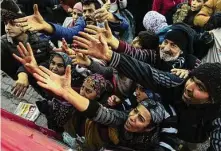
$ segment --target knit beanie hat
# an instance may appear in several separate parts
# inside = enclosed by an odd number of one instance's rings
[[[173,42],[185,53],[188,48],[188,38],[187,34],[180,30],[171,30],[173,29],[169,30],[168,31],[165,36],[165,39],[171,40]]]
[[[158,124],[161,123],[164,118],[165,114],[165,109],[162,104],[158,101],[152,100],[153,99],[149,99],[145,100],[139,103],[142,105],[150,112],[152,120],[151,118],[151,120],[154,124]]]
[[[73,8],[74,9],[76,9],[80,11],[81,12],[83,12],[83,7],[81,2],[76,3]]]
[[[195,77],[201,81],[205,86],[209,94],[210,98],[213,103],[221,104],[221,63],[206,63],[201,65],[190,73],[190,77]]]
[[[3,0],[1,3],[1,16],[3,21],[9,20],[13,20],[19,18],[26,16],[25,15],[20,9],[18,5],[16,4],[14,0]]]

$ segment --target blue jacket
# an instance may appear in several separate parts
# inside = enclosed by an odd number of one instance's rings
[[[86,24],[83,18],[84,17],[79,17],[76,22],[74,26],[70,28],[63,27],[60,25],[52,23],[50,23],[53,27],[54,28],[54,32],[51,36],[52,39],[61,40],[62,38],[66,38],[65,39],[68,43],[72,43],[73,37],[77,35],[79,31],[83,31],[86,26]]]

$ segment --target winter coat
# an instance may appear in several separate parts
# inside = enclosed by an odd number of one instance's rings
[[[14,40],[6,35],[3,35],[1,38],[1,69],[14,79],[17,79],[17,71],[22,64],[15,59],[12,55],[13,53],[19,56],[20,56],[20,54],[17,49],[18,41]],[[51,50],[52,52],[52,48],[50,45],[48,40],[46,39],[41,39],[34,33],[29,33],[28,35],[28,39],[25,43],[29,42],[31,46],[35,57],[38,63],[43,62],[49,59],[50,55]]]
[[[208,21],[210,17],[210,16],[217,12],[221,11],[221,0],[208,0],[203,6],[200,11],[196,16],[194,19],[194,24],[197,26],[204,27],[204,26]]]
[[[211,144],[214,149],[220,151],[219,143],[221,142],[221,132],[220,128],[221,124],[216,122],[216,127],[213,127],[213,122],[218,121],[220,115],[219,111],[220,105],[214,104],[186,105],[182,99],[183,90],[185,81],[170,73],[161,71],[154,68],[149,65],[149,64],[141,62],[124,54],[118,54],[114,52],[111,59],[110,66],[115,68],[129,78],[130,78],[143,86],[151,89],[160,94],[164,102],[173,106],[174,106],[177,113],[178,119],[177,127],[178,129],[178,137],[185,141],[194,143],[203,142],[210,137]]]
[[[163,15],[164,15],[174,7],[183,1],[179,0],[155,0],[153,1],[152,10],[155,11],[156,11]]]

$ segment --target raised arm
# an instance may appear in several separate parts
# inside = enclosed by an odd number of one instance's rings
[[[55,95],[63,98],[71,104],[79,111],[89,118],[90,118],[95,121],[105,125],[112,126],[117,126],[122,124],[126,121],[127,117],[127,113],[119,111],[106,108],[97,102],[93,100],[89,100],[86,98],[80,95],[75,91],[71,88],[71,67],[67,66],[65,73],[65,75],[61,76],[58,75],[52,72],[46,68],[41,66],[38,68],[34,68],[29,64],[25,64],[30,68],[33,68],[34,71],[34,72],[33,76],[37,79],[38,83],[41,87],[46,89],[50,91],[55,94]]]
[[[81,36],[85,38],[77,37],[75,37],[75,42],[81,46],[84,50],[80,49],[76,49],[74,50],[85,54],[90,55],[96,58],[106,60],[110,65],[111,66],[115,68],[121,73],[122,73],[127,77],[146,87],[150,87],[156,89],[156,87],[161,86],[168,88],[177,86],[183,82],[183,80],[176,76],[168,72],[163,72],[156,69],[152,67],[148,64],[143,62],[141,62],[127,55],[123,54],[119,54],[115,52],[113,52],[108,48],[107,44],[104,39],[100,35],[99,37],[99,41],[93,37],[87,34],[81,32]]]
[[[111,46],[113,51],[120,53],[123,53],[132,57],[143,62],[145,62],[150,64],[154,64],[156,60],[156,55],[155,50],[141,49],[135,48],[125,42],[119,40],[113,36],[110,28],[107,22],[105,22],[105,28],[100,28],[92,25],[88,25],[85,29],[85,32],[92,34],[99,35],[97,34],[102,34],[103,37],[108,44],[109,45]]]

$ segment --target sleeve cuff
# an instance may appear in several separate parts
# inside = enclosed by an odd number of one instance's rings
[[[115,52],[113,52],[111,60],[109,64],[109,66],[116,68],[118,65],[120,61],[120,54]]]
[[[116,48],[116,52],[119,52],[120,53],[125,51],[126,47],[126,43],[123,41],[119,40],[119,45],[117,49]]]
[[[86,110],[80,113],[83,113],[81,114],[89,118],[91,118],[95,117],[100,106],[99,103],[93,100],[90,100],[89,105],[87,109],[88,110]]]

